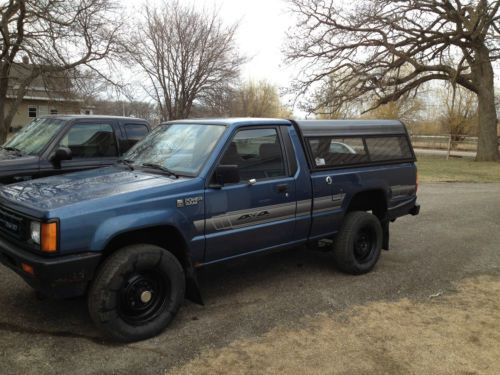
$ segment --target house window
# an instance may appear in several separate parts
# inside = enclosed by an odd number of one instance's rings
[[[58,114],[58,110],[56,109],[51,109],[50,112],[51,115],[57,115]]]
[[[37,116],[37,107],[28,107],[28,116],[31,118],[36,118]]]

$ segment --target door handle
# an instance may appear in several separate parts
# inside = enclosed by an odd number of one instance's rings
[[[286,184],[280,184],[276,185],[276,188],[278,192],[286,192],[288,189],[288,185]]]

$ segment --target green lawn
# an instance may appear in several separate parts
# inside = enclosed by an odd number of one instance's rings
[[[446,181],[461,182],[500,182],[500,162],[476,162],[469,158],[451,158],[447,161],[444,156],[417,156],[418,162],[417,161],[419,181],[424,182],[442,182]]]

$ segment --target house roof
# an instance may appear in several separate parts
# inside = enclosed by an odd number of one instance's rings
[[[29,84],[26,92],[24,96],[24,100],[49,101],[64,101],[77,102],[81,101],[72,91],[72,84],[67,72],[60,71],[58,72],[52,72],[44,73],[34,78]],[[30,75],[36,65],[24,63],[14,63],[10,65],[9,76],[9,85],[7,98],[14,99],[17,97],[17,91],[22,84],[24,79]]]

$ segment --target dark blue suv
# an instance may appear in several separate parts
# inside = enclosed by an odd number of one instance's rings
[[[150,127],[147,121],[139,118],[112,116],[82,115],[54,115],[37,118],[25,126],[10,139],[0,147],[0,185],[54,175],[102,167],[111,165],[132,146],[150,132]]]

